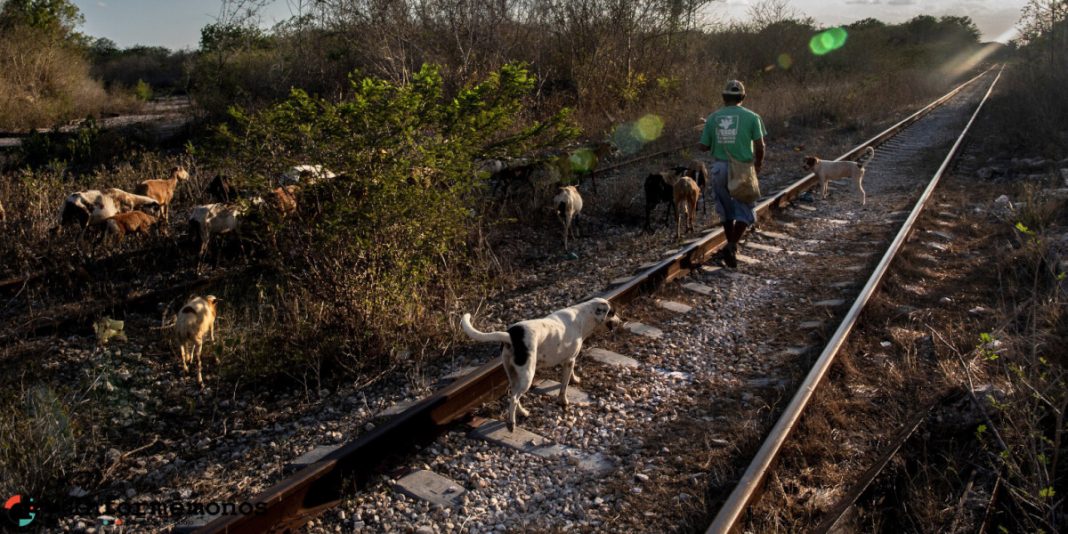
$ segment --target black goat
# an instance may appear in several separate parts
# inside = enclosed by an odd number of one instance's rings
[[[237,200],[239,195],[237,188],[232,185],[229,178],[221,174],[217,174],[208,186],[206,190],[211,197],[217,202],[222,203],[229,203]]]
[[[651,212],[655,209],[658,204],[664,203],[668,206],[665,212],[665,220],[664,225],[668,224],[669,218],[675,209],[673,199],[673,185],[676,177],[672,171],[661,171],[663,172],[650,174],[645,179],[644,186],[646,209],[645,230],[651,230],[650,219]]]

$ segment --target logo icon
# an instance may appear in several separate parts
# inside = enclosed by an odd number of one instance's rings
[[[20,527],[24,527],[30,525],[35,519],[39,508],[35,503],[34,498],[26,498],[17,494],[7,499],[3,507],[10,521]]]
[[[105,527],[112,526],[120,526],[124,524],[122,519],[107,515],[102,515],[97,518],[101,525]]]

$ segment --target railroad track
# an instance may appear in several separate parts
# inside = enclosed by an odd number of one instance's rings
[[[294,462],[300,469],[249,501],[263,507],[262,513],[195,518],[176,530],[202,532],[260,532],[298,529],[326,511],[343,505],[329,520],[351,527],[373,516],[372,528],[388,528],[388,515],[410,526],[412,516],[374,508],[392,500],[372,490],[391,492],[394,484],[415,495],[437,500],[438,508],[421,501],[401,500],[440,524],[450,524],[448,510],[455,505],[491,518],[476,521],[476,530],[491,529],[513,504],[473,496],[466,488],[483,488],[492,495],[495,477],[484,475],[514,469],[524,472],[502,489],[524,512],[538,502],[535,487],[546,489],[537,476],[556,477],[549,485],[575,485],[578,512],[565,502],[546,506],[560,511],[558,523],[521,523],[530,528],[559,528],[568,523],[586,528],[608,528],[628,506],[665,487],[708,486],[707,476],[698,472],[690,483],[656,478],[685,471],[687,460],[670,456],[686,439],[674,440],[657,425],[683,419],[719,425],[725,416],[699,395],[709,394],[747,415],[768,417],[758,401],[782,397],[792,368],[814,352],[811,335],[796,336],[798,318],[820,318],[800,327],[818,331],[845,306],[845,299],[811,297],[815,293],[854,291],[875,252],[890,243],[816,362],[755,459],[708,531],[722,533],[734,527],[812,392],[819,384],[860,313],[911,230],[912,225],[966,135],[973,104],[999,77],[988,70],[837,159],[853,158],[869,145],[878,147],[867,178],[870,207],[859,210],[851,189],[837,189],[832,199],[818,208],[795,202],[801,194],[817,184],[814,175],[807,176],[759,202],[762,230],[745,245],[747,265],[743,272],[729,273],[700,266],[725,243],[721,230],[712,230],[628,278],[618,280],[602,295],[624,310],[625,316],[682,330],[698,328],[699,342],[683,351],[671,349],[683,336],[632,321],[628,333],[597,342],[596,358],[609,364],[583,366],[584,384],[597,399],[562,414],[555,403],[532,401],[532,417],[519,426],[546,434],[521,433],[518,441],[500,431],[500,423],[471,415],[503,395],[508,381],[496,358],[405,409],[346,445],[319,448]],[[755,355],[752,344],[720,316],[763,310],[765,318],[750,330],[762,340]],[[930,153],[950,144],[949,153],[929,183]],[[548,459],[541,464],[521,458],[498,442]],[[694,512],[701,506],[680,504],[698,498],[681,492],[674,505]],[[467,420],[477,441],[451,431]],[[658,291],[663,299],[691,300],[690,304],[638,298]],[[711,438],[712,446],[740,449],[727,438]],[[838,268],[829,272],[843,279],[827,286],[828,258]],[[724,339],[713,338],[699,329],[713,324]],[[756,366],[753,356],[773,354],[773,362]],[[640,520],[655,526],[657,511],[648,510]],[[353,485],[369,490],[341,502]],[[671,283],[689,275],[698,280],[683,287]],[[846,209],[853,220],[827,218]],[[411,457],[414,446],[440,441]],[[634,476],[610,477],[605,472],[632,472]],[[772,211],[788,220],[767,222]],[[621,492],[599,478],[617,480]],[[581,443],[595,448],[592,452],[566,443]],[[383,481],[381,473],[405,474]],[[606,513],[591,513],[585,508],[608,508]],[[719,388],[731,388],[736,395],[723,395]],[[767,311],[777,309],[782,313],[768,319]],[[432,469],[397,468],[422,464]],[[609,349],[632,352],[627,358]],[[516,484],[529,492],[515,495]],[[915,191],[927,184],[918,201]],[[738,392],[748,387],[761,393]]]

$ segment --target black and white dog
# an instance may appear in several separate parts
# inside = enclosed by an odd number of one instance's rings
[[[483,332],[477,330],[471,325],[471,314],[464,314],[461,323],[464,332],[475,341],[502,343],[501,359],[510,383],[509,405],[507,411],[507,425],[510,431],[514,431],[517,411],[525,417],[530,413],[520,405],[520,398],[533,384],[536,369],[562,365],[559,399],[561,405],[567,406],[566,391],[573,372],[575,361],[581,350],[584,340],[602,325],[610,330],[621,323],[608,301],[598,297],[586,302],[559,310],[543,318],[520,321],[510,326],[507,331]]]

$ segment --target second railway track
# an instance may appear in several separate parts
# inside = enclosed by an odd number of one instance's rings
[[[868,205],[862,208],[850,183],[836,188],[829,200],[786,206],[813,183],[809,176],[763,202],[762,209],[783,208],[776,219],[763,214],[759,231],[742,248],[747,260],[737,272],[698,267],[723,241],[717,230],[607,291],[626,319],[654,327],[600,337],[588,346],[628,357],[614,362],[602,352],[579,359],[583,382],[575,405],[563,412],[548,398],[530,392],[531,417],[519,423],[526,433],[511,448],[497,443],[505,437],[494,424],[505,379],[495,359],[342,446],[322,449],[317,456],[303,458],[305,467],[251,499],[267,506],[263,514],[221,516],[188,526],[200,532],[247,532],[296,528],[312,521],[311,531],[405,531],[415,527],[442,531],[522,529],[649,530],[704,529],[708,499],[730,488],[737,467],[754,448],[815,357],[829,331],[909,215],[922,190],[995,77],[989,71],[871,142],[877,151],[866,178]],[[429,486],[438,504],[405,495],[423,491],[408,483],[420,477],[438,482]],[[439,440],[410,456],[404,454],[413,444],[429,442]],[[687,284],[666,284],[688,274]],[[363,491],[345,497],[355,482]],[[637,298],[659,287],[656,298]]]

